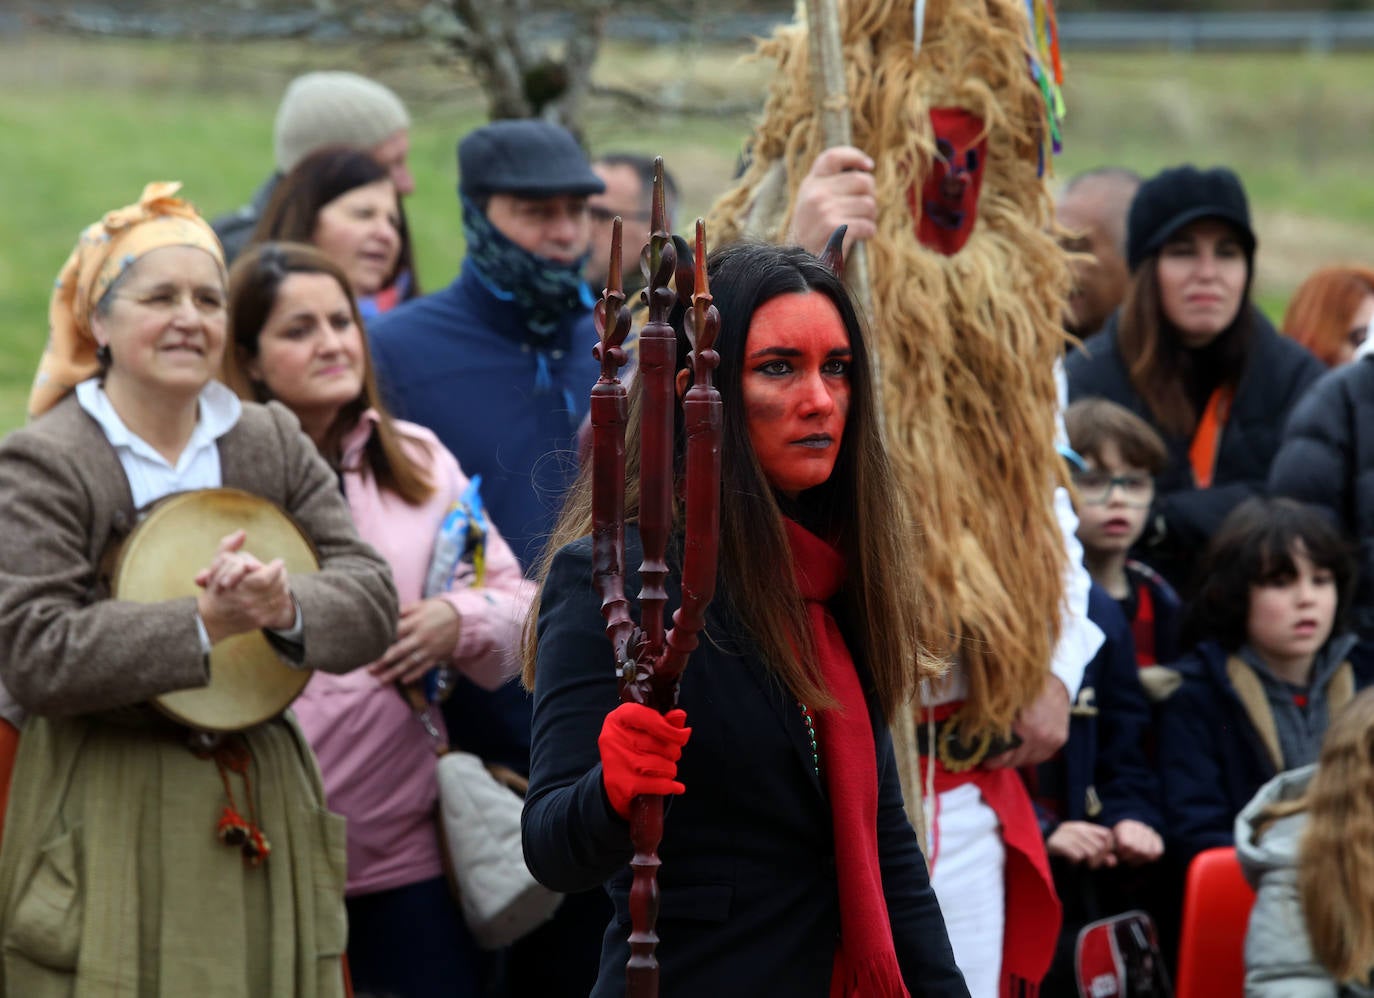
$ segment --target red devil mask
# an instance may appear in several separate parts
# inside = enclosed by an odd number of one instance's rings
[[[929,111],[937,148],[931,171],[918,190],[914,185],[907,194],[912,216],[917,219],[916,231],[919,242],[928,248],[947,255],[954,255],[965,245],[974,227],[986,155],[987,142],[982,120],[969,112],[956,108],[934,108]]]

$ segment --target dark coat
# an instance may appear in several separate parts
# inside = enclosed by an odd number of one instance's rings
[[[249,203],[231,212],[215,217],[210,223],[221,242],[226,264],[232,264],[248,245],[259,220],[266,209],[277,186],[284,176],[279,172],[273,172],[258,189]]]
[[[682,681],[680,700],[693,733],[677,769],[687,793],[670,800],[659,854],[661,994],[668,996],[752,995],[827,996],[840,924],[831,814],[797,703],[754,654],[718,600]],[[585,538],[558,552],[544,590],[540,615],[531,782],[524,815],[524,855],[538,880],[559,891],[581,891],[604,883],[616,909],[605,935],[596,998],[623,994],[628,945],[629,825],[613,812],[603,788],[597,741],[605,715],[618,704],[613,659],[591,582],[590,540]],[[906,818],[889,733],[871,696],[879,785],[878,838],[883,880],[897,956],[912,996],[966,996],[916,836]],[[626,565],[638,565],[642,556],[636,531],[628,530]],[[630,572],[625,591],[638,592],[638,576]],[[680,598],[670,583],[669,612]]]
[[[1359,569],[1356,591],[1352,602],[1350,623],[1366,644],[1374,640],[1374,358],[1365,358],[1327,372],[1299,401],[1287,422],[1280,447],[1270,471],[1268,484],[1271,494],[1291,497],[1324,509],[1358,547]]]
[[[1182,677],[1181,687],[1162,705],[1159,720],[1159,756],[1168,847],[1175,861],[1185,865],[1195,854],[1209,847],[1233,845],[1234,818],[1258,790],[1284,767],[1273,716],[1258,677],[1250,667],[1214,642],[1203,642],[1175,665]],[[1313,676],[1314,683],[1323,684],[1329,717],[1353,697],[1354,681],[1350,664],[1341,663],[1324,677]]]
[[[1161,572],[1170,583],[1187,594],[1194,561],[1229,512],[1244,499],[1264,492],[1272,460],[1277,450],[1285,418],[1304,391],[1325,370],[1319,361],[1301,345],[1280,335],[1258,310],[1252,308],[1253,332],[1247,359],[1220,442],[1212,488],[1196,489],[1188,455],[1191,439],[1163,432],[1145,402],[1133,386],[1117,346],[1119,312],[1112,317],[1102,331],[1085,342],[1082,351],[1071,353],[1066,362],[1070,401],[1099,396],[1123,405],[1160,432],[1168,448],[1168,464],[1156,478],[1157,495],[1149,523],[1162,516],[1165,532],[1161,540],[1137,551],[1140,557]]]
[[[1109,828],[1126,819],[1137,820],[1162,833],[1159,780],[1147,760],[1144,748],[1151,723],[1151,711],[1139,678],[1130,626],[1116,601],[1095,582],[1089,591],[1088,618],[1103,630],[1105,639],[1096,656],[1088,663],[1071,715],[1068,741],[1058,756],[1038,766],[1038,799],[1053,791],[1062,820],[1091,821]],[[1043,831],[1048,835],[1059,822],[1040,810]]]

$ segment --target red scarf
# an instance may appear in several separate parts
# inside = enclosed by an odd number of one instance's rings
[[[831,998],[909,998],[896,956],[881,876],[877,835],[878,785],[875,744],[867,703],[851,655],[826,602],[836,594],[846,572],[842,556],[830,545],[790,520],[784,521],[796,579],[803,600],[822,680],[838,707],[817,712],[816,726],[822,770],[831,803],[840,910],[841,940],[835,956],[830,992]]]

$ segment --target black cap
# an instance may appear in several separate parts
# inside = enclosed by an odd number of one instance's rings
[[[1127,261],[1132,272],[1148,257],[1157,253],[1169,238],[1189,223],[1206,218],[1220,219],[1233,225],[1240,234],[1247,257],[1253,257],[1256,241],[1251,225],[1246,195],[1240,181],[1234,172],[1224,166],[1203,171],[1189,164],[1164,170],[1141,185],[1131,203],[1128,220]]]
[[[564,195],[587,195],[605,192],[605,184],[591,169],[584,153],[570,132],[554,123],[533,119],[497,121],[472,131],[459,142],[457,149],[460,179],[459,191],[464,197],[479,198],[495,194],[508,194],[536,198]]]

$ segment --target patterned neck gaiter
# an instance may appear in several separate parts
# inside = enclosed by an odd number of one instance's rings
[[[498,299],[515,303],[523,312],[531,339],[536,343],[546,342],[554,333],[560,322],[573,312],[591,308],[595,301],[582,276],[586,256],[573,263],[562,263],[537,256],[521,248],[501,233],[472,201],[463,196],[461,202],[468,261],[483,284]]]

